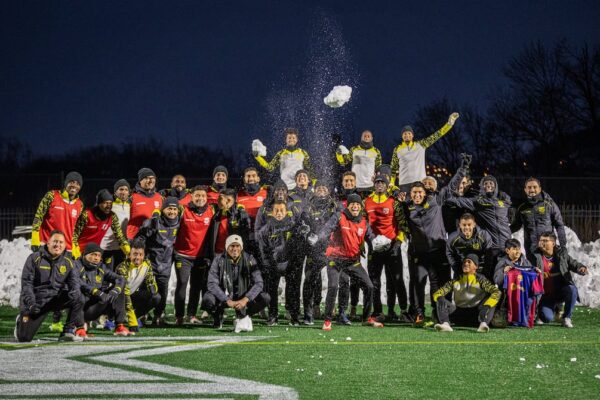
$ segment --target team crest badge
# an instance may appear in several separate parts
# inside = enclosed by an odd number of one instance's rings
[[[364,232],[363,228],[358,228],[357,232],[358,236],[362,236]]]
[[[76,218],[77,216],[77,210],[73,209],[72,208],[71,213],[73,218]]]
[[[504,207],[504,201],[500,200],[498,200],[498,206],[500,207]]]
[[[204,222],[205,225],[208,225],[210,221],[210,219],[208,218],[204,218],[203,222]]]
[[[262,202],[264,201],[264,197],[262,196],[257,196],[257,201]]]
[[[388,215],[389,213],[389,208],[383,208],[382,210],[383,214]]]
[[[96,282],[97,283],[102,283],[102,277],[98,275],[97,274],[95,278]]]
[[[538,211],[540,214],[544,214],[545,212],[545,206],[540,206],[539,208],[538,206]]]
[[[159,208],[160,206],[160,205],[159,201],[154,201],[154,206],[155,208]]]
[[[65,265],[61,265],[59,268],[59,272],[62,276],[63,275],[65,274],[67,269]]]
[[[474,243],[473,245],[473,249],[475,250],[479,250],[480,248],[480,244],[478,243]]]

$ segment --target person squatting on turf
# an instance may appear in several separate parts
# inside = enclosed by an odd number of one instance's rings
[[[222,328],[224,308],[231,308],[235,310],[236,318],[234,322],[234,328],[236,332],[245,331],[252,331],[252,323],[250,317],[265,307],[270,301],[269,295],[263,291],[263,280],[255,258],[250,254],[244,251],[244,244],[242,238],[238,235],[231,235],[226,238],[225,247],[226,251],[216,256],[211,265],[208,277],[207,291],[202,300],[202,309],[207,311],[213,315],[215,328]]]

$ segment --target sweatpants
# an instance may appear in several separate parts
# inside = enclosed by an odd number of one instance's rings
[[[285,277],[286,282],[285,291],[285,307],[292,317],[298,318],[300,313],[300,292],[302,272],[302,264],[295,264],[287,263],[287,268],[283,271],[273,266],[271,266],[265,269],[266,274],[266,290],[270,298],[268,305],[269,311],[269,318],[278,318],[278,290],[281,277]]]
[[[425,304],[425,288],[428,278],[430,287],[430,299],[432,306],[434,303],[432,294],[450,280],[450,269],[445,254],[444,249],[436,249],[427,253],[419,254],[409,254],[409,294],[412,313],[424,314]]]
[[[105,314],[114,315],[116,324],[126,324],[125,303],[125,296],[123,291],[110,303],[102,303],[96,298],[87,299],[83,309],[84,317],[84,321],[93,321]]]
[[[263,309],[269,304],[270,297],[266,292],[262,292],[254,299],[249,301],[246,307],[241,310],[236,310],[236,318],[242,318],[246,316],[251,316]],[[225,308],[229,308],[226,302],[222,302],[218,301],[214,294],[210,292],[206,292],[203,297],[201,307],[204,310],[214,315],[222,315]],[[233,298],[239,299],[243,298],[244,294]]]
[[[186,293],[189,281],[190,289],[187,310],[187,316],[195,316],[197,312],[200,299],[200,294],[206,292],[208,272],[209,269],[204,258],[192,259],[184,257],[175,254],[175,271],[177,279],[174,302],[175,304],[175,317],[184,317]]]
[[[363,291],[364,295],[363,320],[367,320],[370,315],[373,292],[373,285],[370,280],[368,274],[361,266],[360,259],[355,260],[329,259],[327,270],[328,278],[328,287],[326,299],[325,319],[332,320],[336,297],[338,294],[338,288],[340,280],[340,276],[343,272],[349,277],[355,277],[358,281],[360,286]],[[348,293],[340,293],[340,299],[348,299]],[[339,310],[343,312],[346,310]]]
[[[30,315],[26,315],[22,310],[18,315],[16,325],[16,337],[19,342],[30,342],[45,319],[47,314],[56,310],[69,309],[69,317],[63,331],[64,332],[70,331],[83,326],[83,309],[85,300],[83,296],[78,296],[77,299],[70,299],[67,291],[61,291],[58,295],[53,298],[43,305],[38,313]]]
[[[153,309],[159,305],[161,301],[161,297],[159,293],[153,294],[148,290],[139,290],[131,295],[131,300],[132,304],[135,314],[138,318],[143,316],[149,313]],[[137,326],[137,322],[129,321],[129,326]]]
[[[494,315],[495,307],[484,306],[484,304],[487,299],[482,300],[477,307],[467,308],[462,308],[458,307],[452,302],[443,297],[441,297],[438,301],[436,306],[439,323],[450,322],[460,326],[477,326],[480,322],[490,323]]]
[[[557,305],[564,302],[565,304],[563,318],[572,318],[572,314],[578,297],[578,292],[575,285],[564,285],[553,295],[543,295],[539,303],[539,315],[543,322],[551,322],[554,318],[554,310]]]
[[[304,312],[305,316],[313,316],[313,307],[320,304],[322,300],[322,284],[321,271],[327,264],[327,259],[323,256],[317,255],[313,255],[307,258],[306,265],[304,270],[305,278],[302,292]]]
[[[166,303],[168,295],[168,286],[170,278],[172,266],[170,266],[161,271],[154,271],[155,278],[157,285],[158,289],[158,293],[160,296],[160,300],[158,304],[155,308],[154,315],[156,317],[162,317],[164,313],[166,307]]]
[[[377,316],[382,314],[381,289],[381,275],[383,270],[385,270],[386,278],[386,288],[388,313],[391,313],[394,309],[396,297],[398,297],[399,303],[401,309],[406,309],[407,305],[407,295],[402,274],[402,267],[401,242],[395,240],[389,250],[382,252],[373,252],[370,258],[368,266],[369,276],[374,287],[373,296],[373,315]]]

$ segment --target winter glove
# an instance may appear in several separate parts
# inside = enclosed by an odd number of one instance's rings
[[[262,142],[258,139],[254,139],[252,142],[252,152],[255,157],[260,156],[265,157],[267,153],[267,149]]]
[[[339,147],[338,145],[337,151],[339,154],[346,155],[350,153],[348,149],[344,145],[340,145]]]
[[[71,250],[71,254],[74,260],[75,259],[79,259],[81,256],[81,251],[78,245],[73,245]]]
[[[120,292],[118,289],[114,288],[107,293],[108,298],[108,302],[112,303],[115,299],[119,296]]]
[[[309,227],[306,223],[302,222],[298,229],[298,233],[303,236],[305,236],[309,234],[310,232],[310,225]]]
[[[318,237],[316,234],[312,233],[308,235],[307,242],[308,242],[310,246],[315,246],[318,241]]]
[[[381,235],[379,235],[374,238],[372,242],[372,247],[374,252],[381,252],[385,251],[389,249],[391,245],[391,240],[385,236]]]
[[[472,155],[464,153],[462,153],[460,154],[461,160],[461,168],[466,169],[468,169],[471,163],[472,159]]]
[[[98,296],[99,302],[101,304],[106,304],[110,302],[110,299],[108,294],[104,292],[99,292],[97,296]]]
[[[455,112],[451,114],[448,119],[448,124],[452,126],[454,125],[456,121],[459,117],[459,114],[456,112]]]
[[[30,315],[35,315],[39,313],[40,311],[40,307],[36,304],[34,304],[28,307],[27,313]]]
[[[34,252],[39,250],[41,244],[40,242],[40,238],[39,231],[32,231],[31,243],[30,246],[32,251]]]

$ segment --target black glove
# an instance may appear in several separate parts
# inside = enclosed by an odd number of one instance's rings
[[[461,160],[461,168],[468,169],[471,163],[472,159],[472,155],[466,153],[462,153],[460,154]]]
[[[101,304],[106,304],[110,302],[110,299],[108,294],[104,292],[99,292],[97,296],[98,296],[99,302]]]
[[[31,245],[30,247],[32,252],[35,252],[39,250],[40,246],[38,245]]]
[[[111,303],[119,296],[120,292],[115,288],[112,288],[107,294],[108,298],[108,302],[112,302]]]
[[[35,315],[39,313],[40,311],[40,307],[36,304],[34,304],[28,307],[27,313],[30,315]]]
[[[298,233],[303,236],[305,236],[309,234],[310,232],[310,226],[309,226],[303,222],[302,223],[298,228]]]

